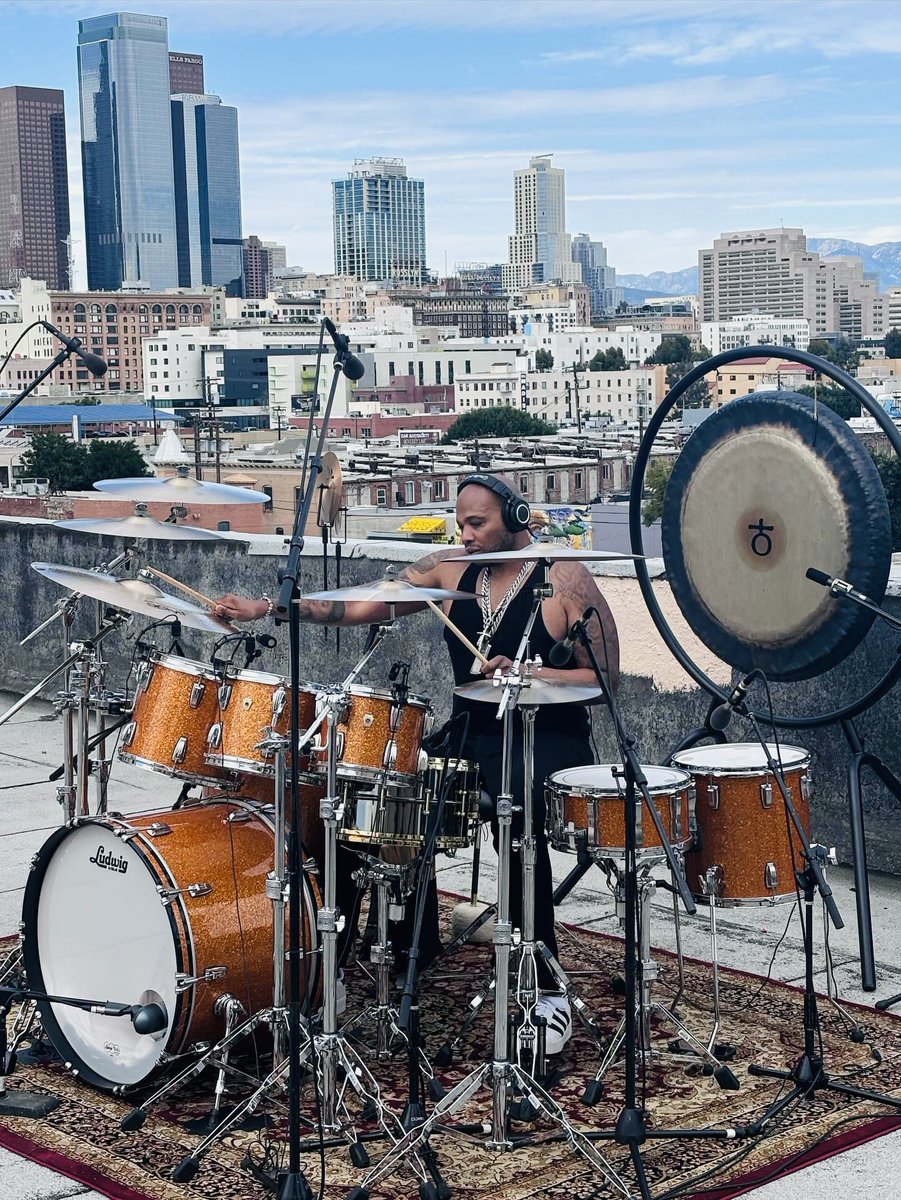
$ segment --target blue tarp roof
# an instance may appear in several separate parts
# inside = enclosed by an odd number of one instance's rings
[[[152,423],[154,419],[152,407],[141,404],[104,404],[98,405],[74,405],[70,404],[20,405],[9,414],[0,424],[7,426],[51,425],[70,424],[72,416],[77,414],[82,425],[100,425],[112,422],[143,422]],[[156,422],[183,422],[182,418],[169,411],[156,409]],[[4,404],[0,400],[0,409]]]

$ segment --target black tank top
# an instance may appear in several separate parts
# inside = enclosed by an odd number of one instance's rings
[[[532,606],[532,584],[542,581],[545,567],[538,565],[509,605],[490,641],[490,657],[501,655],[515,659]],[[553,704],[539,706],[535,724],[536,732],[564,732],[574,735],[588,735],[590,722],[587,708],[581,704]],[[466,712],[470,715],[469,735],[501,734],[501,722],[496,721],[496,707],[486,702],[467,700],[455,694],[453,702],[453,714]],[[475,644],[484,626],[480,603],[467,600],[453,601],[449,614],[455,625]],[[450,655],[455,681],[457,685],[485,677],[472,673],[473,655],[446,626],[443,634]],[[531,657],[540,656],[544,664],[549,664],[549,653],[556,640],[547,632],[540,609],[529,640]],[[471,563],[464,572],[457,586],[457,590],[474,592],[481,568],[480,563]],[[515,729],[521,728],[521,713],[514,714]],[[564,669],[574,669],[578,666],[572,658]]]

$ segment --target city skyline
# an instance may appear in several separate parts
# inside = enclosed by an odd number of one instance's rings
[[[289,263],[331,270],[331,180],[344,176],[356,157],[400,157],[426,183],[429,267],[442,272],[459,260],[506,261],[506,239],[513,226],[513,173],[534,156],[548,152],[567,175],[567,227],[602,241],[620,274],[691,267],[699,249],[727,230],[799,225],[811,236],[830,235],[868,242],[901,238],[901,167],[893,162],[891,131],[901,120],[892,107],[895,62],[901,50],[901,9],[867,3],[782,4],[774,25],[769,6],[653,0],[549,6],[532,2],[386,4],[259,1],[251,10],[227,0],[140,5],[141,11],[168,18],[171,49],[204,55],[209,93],[222,94],[240,113],[244,229],[287,245]],[[83,284],[85,255],[79,163],[75,49],[78,20],[115,11],[110,4],[34,1],[3,4],[6,33],[4,84],[65,89],[76,280]]]

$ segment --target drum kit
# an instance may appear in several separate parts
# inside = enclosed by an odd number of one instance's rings
[[[314,594],[309,599],[382,601],[390,612],[351,671],[340,684],[303,683],[296,698],[286,677],[255,668],[257,642],[213,614],[213,601],[151,566],[125,576],[144,554],[143,539],[216,537],[208,531],[154,521],[144,506],[159,499],[190,505],[266,496],[190,479],[182,472],[171,480],[111,480],[100,488],[136,501],[134,517],[60,522],[61,527],[128,538],[126,550],[96,570],[35,562],[36,572],[70,592],[49,622],[63,620],[69,653],[48,677],[0,718],[0,725],[59,674],[66,679],[56,705],[64,717],[63,822],[35,855],[24,898],[22,956],[29,989],[57,1000],[32,1002],[13,1039],[21,1044],[34,1017],[68,1069],[98,1088],[122,1095],[160,1080],[161,1087],[126,1118],[122,1128],[137,1129],[152,1105],[209,1065],[218,1071],[216,1098],[204,1138],[173,1175],[186,1183],[211,1145],[269,1096],[284,1090],[289,1032],[286,1016],[286,791],[290,770],[299,772],[304,1020],[299,1060],[314,1082],[323,1131],[348,1140],[356,1166],[369,1164],[349,1104],[355,1098],[391,1145],[357,1194],[405,1161],[420,1181],[420,1195],[437,1195],[427,1137],[485,1085],[493,1095],[485,1142],[493,1149],[512,1148],[509,1124],[516,1103],[549,1120],[619,1194],[632,1194],[588,1137],[573,1126],[545,1086],[544,1022],[536,1014],[539,963],[547,963],[604,1056],[585,1098],[591,1103],[636,1020],[636,1052],[651,1057],[651,1016],[667,1019],[723,1088],[739,1084],[714,1051],[718,1012],[716,909],[733,905],[769,905],[795,899],[795,844],[768,762],[756,746],[731,744],[685,750],[668,767],[644,767],[647,788],[634,809],[634,855],[623,769],[617,764],[563,769],[546,779],[548,841],[558,850],[586,854],[606,873],[620,909],[631,869],[640,905],[640,995],[612,1039],[597,1028],[561,967],[535,935],[535,842],[531,810],[535,717],[541,705],[606,700],[604,687],[549,682],[528,654],[532,626],[551,585],[534,583],[532,609],[512,670],[456,688],[460,697],[495,705],[503,722],[504,774],[496,809],[499,830],[497,915],[493,931],[495,1025],[492,1057],[445,1094],[435,1085],[433,1113],[411,1130],[382,1102],[377,1082],[359,1051],[361,1023],[374,1022],[370,1050],[383,1059],[406,1041],[423,1077],[433,1077],[426,1055],[390,1001],[391,946],[388,927],[414,894],[423,850],[453,853],[476,845],[481,829],[479,766],[451,750],[443,757],[427,752],[433,706],[408,688],[408,664],[394,663],[385,688],[359,682],[374,652],[397,625],[398,605],[426,604],[465,642],[440,605],[444,600],[477,600],[476,594],[410,585],[390,572],[377,582]],[[695,900],[709,906],[716,1024],[709,1040],[696,1036],[653,996],[650,919],[656,869],[672,854]],[[356,880],[375,891],[374,1006],[343,1029],[338,1028],[336,854],[339,841],[360,857]],[[119,731],[118,760],[182,783],[175,806],[131,817],[108,812],[106,742]],[[133,695],[110,691],[100,643],[135,615],[151,621],[136,643]],[[513,805],[523,804],[523,928],[515,938],[509,908]],[[232,1059],[238,1042],[263,1026],[273,1034],[272,1068],[263,1078],[247,1075]],[[810,759],[797,747],[776,750],[806,830]],[[539,543],[519,551],[468,556],[482,561],[630,558]],[[179,644],[181,625],[219,638],[208,663],[185,658]],[[90,637],[68,643],[79,596],[99,602],[99,626]],[[523,797],[512,796],[513,712],[523,717]],[[70,998],[120,994],[131,1002],[132,1022]],[[220,1108],[228,1074],[250,1083],[250,1094],[228,1114]],[[173,645],[161,650],[148,639],[155,628],[168,628]],[[163,1014],[149,1033],[135,1010]],[[291,712],[296,699],[300,737],[292,738]],[[188,593],[190,600],[162,590],[153,579]],[[233,664],[242,644],[248,657],[243,667]],[[98,785],[92,813],[89,791],[91,776]]]

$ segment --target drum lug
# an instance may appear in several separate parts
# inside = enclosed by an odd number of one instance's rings
[[[775,863],[770,861],[765,865],[764,876],[765,886],[770,890],[775,892],[778,887],[778,871]]]
[[[192,709],[199,707],[203,700],[205,695],[205,684],[201,681],[196,681],[193,685],[190,692],[189,705]]]
[[[164,822],[154,822],[143,831],[148,835],[153,838],[165,836],[172,833],[172,828]]]
[[[709,805],[712,810],[718,810],[720,806],[720,785],[716,783],[707,783]]]
[[[193,898],[197,898],[211,894],[214,890],[210,883],[194,883],[182,888],[167,888],[157,885],[157,891],[164,907],[169,905],[174,900],[183,895],[187,895]]]
[[[705,875],[699,878],[702,893],[707,896],[718,897],[723,896],[725,888],[724,884],[725,876],[724,868],[719,863],[708,867]]]
[[[202,975],[192,977],[180,972],[176,973],[176,993],[182,993],[197,985],[214,981],[224,978],[228,969],[224,966],[214,966],[205,969]]]
[[[383,758],[383,767],[390,768],[395,765],[397,758],[397,742],[392,739],[386,746]]]
[[[225,819],[226,823],[247,823],[254,817],[254,813],[245,809],[238,809],[229,813]]]
[[[390,711],[389,722],[389,731],[392,733],[396,732],[400,727],[403,711],[403,707],[397,703],[392,703]]]
[[[813,792],[813,782],[811,774],[806,774],[801,777],[800,784],[802,797],[804,801],[808,801],[812,798]]]
[[[212,725],[207,736],[207,743],[210,749],[219,749],[221,745],[222,733],[222,725],[220,721]]]
[[[218,706],[222,710],[226,709],[230,701],[233,686],[229,683],[222,683],[219,687],[217,691]]]
[[[121,743],[123,748],[128,746],[132,743],[136,730],[136,721],[130,721],[125,726],[123,730],[122,739]]]
[[[769,781],[765,781],[760,784],[761,801],[762,807],[766,810],[771,809],[773,805],[773,786]]]
[[[287,690],[283,687],[279,687],[274,693],[272,699],[272,705],[273,723],[275,723],[281,715],[284,710],[287,699]]]
[[[145,659],[139,665],[136,672],[135,691],[139,693],[146,691],[149,684],[152,672],[152,665]]]
[[[186,737],[182,736],[177,741],[173,750],[171,758],[174,763],[179,764],[183,763],[186,757],[188,745],[188,741]]]

